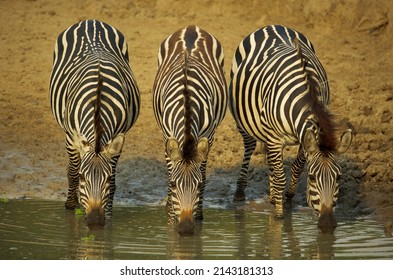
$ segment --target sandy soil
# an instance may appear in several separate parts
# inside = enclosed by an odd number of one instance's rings
[[[141,204],[162,202],[166,193],[166,172],[161,134],[153,117],[151,91],[156,68],[158,46],[168,35],[189,24],[196,24],[210,32],[222,42],[226,56],[225,69],[228,81],[232,56],[240,41],[248,34],[265,25],[279,23],[295,28],[310,38],[329,77],[331,89],[331,110],[356,129],[354,144],[340,159],[344,174],[341,180],[338,214],[346,218],[372,214],[386,220],[393,219],[393,49],[393,3],[389,0],[347,0],[315,1],[311,0],[243,1],[227,0],[176,1],[172,0],[96,1],[0,0],[0,122],[0,197],[17,198],[39,198],[64,200],[67,191],[66,170],[67,161],[62,132],[56,123],[49,108],[48,88],[55,39],[61,31],[80,20],[91,18],[100,19],[118,28],[128,40],[131,64],[141,91],[142,104],[141,113],[136,124],[127,135],[123,153],[118,166],[118,185],[115,204]],[[209,158],[205,205],[227,206],[231,204],[243,151],[242,142],[229,112],[216,133],[216,140]],[[251,200],[257,200],[268,193],[267,166],[260,149],[253,158],[247,197]],[[295,199],[299,206],[305,206],[304,181]],[[291,147],[285,161],[287,172],[293,159],[293,151]]]

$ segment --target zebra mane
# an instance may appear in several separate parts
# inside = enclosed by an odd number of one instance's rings
[[[295,47],[297,51],[298,56],[301,61],[301,66],[306,74],[306,78],[308,90],[309,94],[305,98],[306,105],[310,108],[311,113],[315,116],[317,128],[318,133],[317,138],[320,151],[324,152],[331,151],[336,151],[338,144],[338,139],[336,136],[337,128],[337,124],[334,115],[329,111],[327,107],[322,104],[319,98],[321,95],[321,90],[320,83],[316,74],[306,68],[307,63],[306,59],[303,55],[301,49],[301,44],[296,37],[293,42]]]
[[[189,55],[188,50],[184,48],[184,77],[183,79],[184,89],[183,93],[184,97],[184,119],[185,117],[184,123],[185,127],[184,128],[184,141],[183,150],[182,155],[183,153],[183,158],[186,162],[190,162],[194,158],[195,154],[195,139],[191,132],[191,114],[192,110],[191,105],[191,91],[188,90],[188,77]]]
[[[104,131],[101,122],[101,103],[102,87],[103,79],[102,81],[102,76],[100,74],[100,67],[98,70],[98,78],[97,93],[96,100],[94,106],[94,121],[95,141],[95,153],[98,154],[101,152],[101,139]]]

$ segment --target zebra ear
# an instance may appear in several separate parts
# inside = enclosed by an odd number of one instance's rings
[[[181,157],[181,155],[178,142],[174,137],[170,137],[167,141],[166,146],[166,153],[168,158],[173,162],[174,162],[178,161]]]
[[[209,146],[208,139],[205,137],[204,137],[200,139],[197,145],[197,156],[199,161],[202,162],[206,160],[207,160],[209,150]]]
[[[105,145],[102,152],[109,158],[115,157],[120,155],[124,144],[125,137],[123,133],[119,133],[121,134],[116,135],[112,140]]]
[[[92,147],[88,141],[84,136],[79,136],[83,138],[81,139],[79,139],[79,151],[81,158],[88,152],[91,151]]]
[[[318,150],[318,145],[316,136],[314,132],[311,128],[308,128],[306,131],[303,142],[303,147],[305,151],[309,156]]]
[[[353,132],[351,129],[347,129],[342,135],[340,138],[340,142],[337,151],[339,153],[344,153],[348,149],[352,142],[353,138]]]

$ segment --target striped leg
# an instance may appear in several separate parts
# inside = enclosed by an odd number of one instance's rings
[[[69,141],[68,136],[66,139],[66,146],[69,159],[69,164],[67,170],[69,187],[66,201],[65,206],[66,209],[70,209],[72,210],[76,208],[79,204],[78,197],[79,177],[80,159],[79,152],[72,148],[72,144]]]
[[[286,197],[285,206],[289,208],[290,207],[292,206],[292,198],[294,197],[298,181],[301,174],[304,168],[305,162],[306,162],[306,158],[302,146],[299,146],[298,154],[296,159],[292,165],[291,170],[291,181],[290,186],[287,192],[286,193]]]
[[[269,200],[275,207],[275,216],[280,219],[283,215],[283,192],[286,186],[286,180],[284,172],[283,163],[283,158],[282,147],[281,145],[271,144],[267,143],[267,158],[269,166],[270,172],[269,176],[270,178],[270,193]]]
[[[240,132],[243,138],[244,146],[244,154],[242,166],[239,175],[237,182],[237,186],[236,191],[234,197],[234,201],[244,201],[245,199],[245,193],[244,191],[247,186],[248,176],[248,170],[251,157],[256,147],[256,140],[252,137],[244,132],[245,131],[240,130]]]
[[[168,225],[174,225],[176,220],[176,215],[175,215],[173,203],[172,198],[172,185],[170,181],[172,169],[172,163],[169,157],[166,154],[166,159],[168,174],[168,187],[167,198],[166,207],[167,211]]]
[[[201,165],[202,181],[200,188],[199,200],[198,205],[196,212],[195,219],[198,220],[203,220],[203,214],[202,210],[203,206],[203,198],[206,182],[206,169],[207,161],[203,161]]]
[[[105,208],[105,216],[106,218],[110,218],[112,217],[112,213],[113,203],[116,187],[116,183],[115,185],[116,179],[115,180],[116,174],[116,169],[118,160],[120,156],[116,156],[111,159],[112,170],[112,174],[111,178],[109,196],[108,201]]]

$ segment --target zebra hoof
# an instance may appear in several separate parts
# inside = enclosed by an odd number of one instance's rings
[[[245,192],[243,191],[236,191],[234,195],[233,200],[234,202],[245,201]]]
[[[274,218],[278,220],[282,220],[284,217],[285,216],[281,213],[279,214],[275,213]]]
[[[286,200],[284,203],[284,208],[287,209],[291,209],[293,205],[292,202],[292,200]]]
[[[276,200],[275,209],[275,218],[278,219],[283,219],[284,215],[283,214],[283,206],[281,201],[277,202]]]

